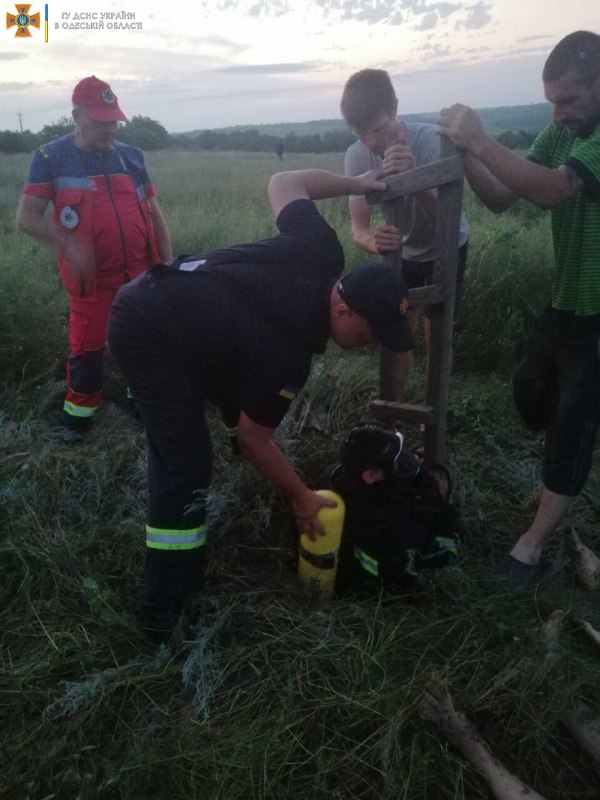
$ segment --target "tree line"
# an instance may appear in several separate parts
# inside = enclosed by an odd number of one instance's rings
[[[117,137],[119,141],[137,146],[146,151],[168,149],[189,150],[269,152],[274,152],[278,149],[292,153],[320,153],[343,152],[356,138],[348,131],[342,128],[325,132],[301,135],[291,132],[282,137],[260,133],[256,128],[238,128],[227,130],[205,130],[190,134],[171,134],[158,122],[148,117],[137,115],[127,123],[119,126]],[[57,121],[43,127],[39,133],[28,131],[18,132],[6,130],[0,132],[0,152],[9,153],[30,152],[40,145],[73,131],[73,120],[64,116]],[[535,137],[534,133],[522,130],[518,132],[505,131],[496,137],[503,144],[511,149],[527,149]]]
[[[39,146],[65,135],[73,130],[74,124],[72,119],[65,116],[54,122],[45,126],[37,134],[27,130],[20,132],[5,130],[0,132],[0,152],[11,153],[30,152]],[[127,123],[119,126],[117,137],[120,141],[138,146],[145,150],[167,149],[170,145],[170,135],[160,123],[148,117],[140,116],[135,116]]]

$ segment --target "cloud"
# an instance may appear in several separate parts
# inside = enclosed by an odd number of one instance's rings
[[[253,2],[248,12],[252,16],[260,17],[261,16],[271,16],[276,17],[281,16],[288,11],[288,3],[283,0],[269,0],[269,3],[265,0],[261,0],[258,2]]]
[[[537,35],[535,36],[530,36],[517,39],[516,40],[517,43],[521,43],[545,40],[552,39],[553,41],[555,37],[550,35]]]
[[[237,42],[231,40],[217,35],[210,35],[208,36],[198,38],[194,37],[188,37],[195,47],[206,45],[225,50],[231,53],[238,53],[242,52],[250,47],[250,45]]]
[[[33,82],[0,82],[0,93],[6,92],[25,91],[33,88],[37,88],[37,84]]]
[[[544,54],[548,55],[548,50],[547,46],[538,45],[540,46],[531,47],[511,48],[504,53],[496,55],[496,58],[511,58],[517,56],[523,56]]]
[[[253,74],[279,74],[302,73],[319,70],[323,66],[315,62],[298,62],[296,63],[264,64],[257,64],[253,65],[245,64],[233,65],[212,69],[211,72],[228,73]]]
[[[435,9],[439,15],[443,18],[448,17],[452,13],[462,8],[461,4],[455,4],[447,2],[443,2],[435,4]]]
[[[275,17],[281,16],[290,10],[290,2],[285,0],[256,0],[203,0],[197,5],[208,13],[233,11],[253,17],[262,17],[266,16]]]
[[[427,79],[437,75],[439,76],[451,74],[454,70],[454,66],[442,68],[434,68],[413,70],[400,73],[395,73],[390,75],[393,83],[406,83],[411,84],[416,79]]]
[[[434,26],[438,20],[446,18],[465,7],[463,3],[454,3],[444,0],[437,2],[430,0],[314,0],[310,8],[310,16],[313,21],[319,15],[331,22],[332,18],[339,22],[359,22],[371,25],[382,23],[389,25],[409,24],[415,21],[417,29],[426,30]],[[296,12],[304,14],[308,13],[307,3],[302,0],[201,0],[200,6],[206,13],[218,11],[233,11],[240,15],[254,18],[279,17]],[[464,25],[469,26],[469,19]]]
[[[490,12],[491,4],[480,1],[471,6],[466,7],[467,16],[466,20],[457,22],[456,29],[472,30],[482,28],[491,22],[492,18]]]
[[[433,11],[423,15],[420,23],[418,24],[417,29],[423,31],[430,30],[436,27],[438,20],[437,12]]]
[[[423,61],[430,61],[433,59],[445,58],[455,52],[448,43],[444,45],[439,41],[435,40],[433,36],[430,36],[426,42],[420,47],[421,56]]]
[[[287,98],[292,95],[309,97],[314,95],[316,91],[320,93],[332,89],[339,93],[340,89],[338,82],[333,84],[321,84],[317,87],[313,86],[296,86],[284,85],[268,88],[254,89],[252,95],[252,102],[280,98]],[[235,97],[247,98],[247,88],[240,89],[229,89],[218,90],[208,93],[196,93],[195,98],[200,101],[208,99],[217,100]]]

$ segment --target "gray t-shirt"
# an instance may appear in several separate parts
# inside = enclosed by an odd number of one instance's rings
[[[440,159],[440,139],[435,125],[427,123],[404,123],[407,131],[408,143],[413,153],[417,167],[436,161]],[[356,176],[373,169],[380,169],[382,165],[382,158],[373,154],[364,143],[359,140],[348,148],[345,158],[345,175],[350,176]],[[417,261],[429,261],[433,259],[433,241],[425,246],[414,247],[408,242],[402,246],[402,253],[404,259]],[[469,238],[469,228],[465,215],[461,214],[459,237],[459,246],[463,245]]]

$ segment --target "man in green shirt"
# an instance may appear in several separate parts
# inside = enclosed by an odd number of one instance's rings
[[[497,576],[515,584],[528,585],[540,578],[542,551],[576,495],[582,490],[591,467],[592,453],[600,418],[600,35],[579,30],[563,38],[550,53],[543,70],[544,94],[553,107],[553,121],[535,140],[526,158],[521,158],[486,134],[478,117],[470,108],[459,104],[441,111],[437,131],[448,136],[464,152],[466,173],[472,189],[494,213],[510,207],[519,197],[551,211],[555,269],[551,306],[543,312],[515,374],[514,389],[516,404],[528,428],[545,431],[542,492],[535,518],[497,567]]]

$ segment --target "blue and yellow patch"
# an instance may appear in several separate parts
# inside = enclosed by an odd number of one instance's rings
[[[297,395],[300,389],[287,385],[279,391],[279,396],[280,396],[288,400],[293,400]]]

